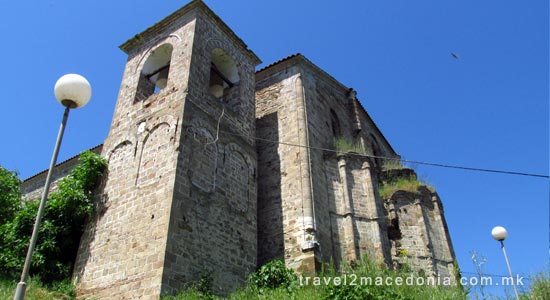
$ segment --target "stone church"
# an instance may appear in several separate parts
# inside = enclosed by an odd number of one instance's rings
[[[300,54],[292,55],[256,71],[261,61],[225,23],[201,1],[195,0],[119,46],[128,56],[109,133],[103,145],[93,149],[108,160],[108,171],[97,193],[97,210],[87,224],[82,238],[73,276],[80,298],[87,299],[158,299],[160,295],[172,294],[206,274],[212,277],[215,291],[226,293],[243,283],[246,276],[268,261],[279,258],[298,272],[310,274],[321,270],[324,264],[356,261],[365,256],[393,268],[405,262],[429,276],[454,277],[455,258],[440,199],[436,193],[425,187],[412,191],[397,191],[383,199],[378,192],[381,184],[399,176],[416,176],[410,169],[385,170],[385,162],[400,158],[358,100],[353,89],[346,87]],[[46,176],[42,173],[26,180],[21,188],[28,198],[39,193]],[[77,161],[73,158],[58,165],[55,177],[65,175]],[[351,148],[342,150],[333,146],[336,140],[347,141]]]

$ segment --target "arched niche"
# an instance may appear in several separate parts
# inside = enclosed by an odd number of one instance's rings
[[[336,113],[333,109],[330,109],[331,125],[333,136],[336,138],[342,136],[342,130],[341,132],[340,122],[338,117]]]
[[[236,143],[230,143],[225,148],[224,152],[223,167],[222,171],[223,179],[222,189],[229,207],[234,210],[243,213],[248,211],[251,202],[253,198],[252,195],[255,189],[254,178],[254,166],[249,156],[245,154],[241,148]]]
[[[171,170],[171,154],[173,150],[172,145],[173,128],[165,121],[154,126],[146,135],[142,144],[136,181],[136,186],[143,187],[156,183],[167,173]]]
[[[215,192],[216,188],[216,172],[220,163],[218,155],[218,145],[215,141],[214,132],[207,124],[208,123],[196,119],[191,122],[191,127],[187,130],[190,134],[189,143],[192,148],[190,159],[190,171],[192,184],[205,192]]]
[[[240,80],[239,73],[235,61],[225,51],[220,48],[214,48],[211,53],[211,61],[209,83],[209,91],[212,95],[231,107],[233,107],[238,101],[239,89],[238,84]]]
[[[373,134],[370,134],[371,142],[370,140],[371,144],[372,152],[374,156],[374,160],[375,164],[378,168],[382,168],[383,166],[384,161],[382,157],[384,156],[379,146],[379,144],[376,138]]]
[[[141,101],[160,91],[166,87],[168,83],[168,77],[170,68],[170,64],[173,50],[173,46],[167,43],[162,45],[151,51],[141,70],[136,93],[135,101]]]
[[[128,174],[135,172],[134,167],[134,151],[135,145],[129,140],[124,140],[119,143],[111,150],[108,152],[107,157],[108,164],[107,175],[104,179],[106,184],[103,187],[103,191],[105,199],[116,198],[114,195],[121,195],[128,191],[127,187],[132,186],[132,179]]]

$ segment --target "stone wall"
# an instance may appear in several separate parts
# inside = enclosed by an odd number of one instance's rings
[[[264,263],[275,258],[284,257],[287,264],[299,271],[315,271],[323,262],[348,260],[356,260],[367,254],[374,259],[390,263],[390,245],[387,237],[382,203],[377,195],[376,161],[357,157],[336,158],[336,153],[321,149],[331,149],[334,138],[343,138],[365,149],[367,153],[396,157],[394,152],[360,105],[352,92],[300,55],[293,55],[257,73],[256,99],[257,133],[260,140],[257,147],[259,166],[258,226],[259,262]],[[298,145],[308,145],[313,148],[302,147]],[[311,204],[312,215],[308,215]]]
[[[385,203],[378,193],[379,183],[388,176],[399,176],[408,170],[401,170],[395,174],[381,171],[386,167],[383,157],[399,158],[357,99],[354,91],[344,86],[298,53],[257,72],[256,99],[257,135],[260,140],[257,147],[258,159],[258,263],[262,264],[272,259],[284,257],[286,264],[300,272],[318,271],[322,263],[334,262],[338,266],[343,262],[355,261],[365,257],[393,266],[403,262],[401,258],[406,252],[413,267],[430,275],[452,276],[454,256],[440,201],[436,194],[412,194],[423,205],[405,210],[396,208],[414,200],[398,198]],[[345,140],[349,149],[335,149],[333,143],[336,139]],[[396,239],[394,222],[399,219],[401,231]],[[359,151],[367,155],[342,154],[349,151]],[[394,195],[409,195],[403,191]]]
[[[382,202],[377,195],[377,168],[381,168],[381,163],[375,159],[358,156],[335,157],[339,153],[322,151],[312,151],[311,156],[313,188],[314,192],[317,233],[321,246],[323,262],[332,260],[338,263],[344,259],[348,261],[355,260],[367,255],[372,259],[382,262],[389,262],[389,243],[386,232]],[[309,145],[316,148],[334,148],[332,144],[337,139],[342,139],[356,146],[363,153],[389,157],[397,157],[397,155],[358,102],[352,89],[346,87],[305,59],[303,66],[306,81],[304,92],[307,100],[308,123],[310,136]],[[329,256],[331,245],[339,241],[347,246],[343,256]],[[338,173],[330,175],[324,167],[329,165],[329,170],[337,167]],[[342,232],[339,239],[334,237],[335,225]],[[333,185],[333,191],[329,192],[326,187]]]
[[[281,120],[281,115],[283,104],[287,99],[279,99],[280,96],[285,97],[288,92],[284,91],[284,79],[275,77],[258,83],[258,87],[267,83],[267,89],[259,88],[256,93],[256,98],[266,100],[257,102],[256,109],[257,118],[256,123],[257,136],[267,141],[257,141],[258,175],[257,227],[258,233],[258,265],[262,265],[271,260],[283,257],[284,249],[283,217],[282,186],[283,174],[289,175],[281,171],[281,152],[278,145],[268,141],[279,141],[281,132],[279,121],[290,122],[287,118]]]
[[[246,276],[265,263],[276,258],[284,258],[287,265],[301,273],[319,272],[323,264],[356,261],[365,256],[390,266],[407,263],[431,276],[453,276],[454,255],[440,198],[425,187],[415,191],[397,191],[387,199],[381,199],[378,192],[380,182],[412,171],[383,172],[386,163],[380,157],[399,158],[350,88],[346,87],[298,53],[254,73],[254,67],[261,62],[234,33],[202,1],[196,0],[121,45],[128,57],[109,134],[102,148],[95,148],[109,161],[108,171],[98,191],[96,212],[86,225],[74,271],[79,299],[158,299],[161,294],[172,294],[204,276],[211,278],[215,292],[225,294],[244,282]],[[41,174],[23,182],[23,192],[28,199],[38,196],[46,174]],[[60,164],[54,180],[74,167],[76,159]],[[155,82],[161,75],[160,70],[169,72],[166,85]],[[334,148],[334,140],[346,141],[348,149]]]
[[[177,160],[180,149],[181,122],[187,90],[188,73],[191,57],[196,21],[196,11],[189,6],[169,17],[170,22],[155,25],[139,36],[120,47],[128,54],[128,58],[109,134],[105,142],[102,153],[109,163],[106,179],[99,191],[98,199],[99,205],[82,238],[74,273],[79,299],[158,299],[163,290],[162,278],[167,260],[165,252],[172,206]],[[137,97],[145,66],[155,52],[167,48],[172,49],[167,87],[145,97]],[[153,31],[153,37],[146,37]]]
[[[304,144],[303,140],[304,130],[302,103],[302,92],[296,88],[300,79],[299,69],[292,65],[280,71],[264,75],[257,73],[256,98],[257,135],[259,139],[257,149],[259,166],[258,171],[258,183],[259,187],[258,204],[258,259],[260,264],[276,258],[284,258],[288,265],[298,270],[310,270],[313,262],[313,251],[302,252],[302,244],[308,235],[306,231],[311,225],[311,218],[307,219],[304,210],[304,203],[310,194],[309,179],[309,171],[307,171],[307,149],[291,145]]]
[[[390,231],[392,261],[394,266],[405,264],[409,265],[412,269],[430,276],[438,277],[447,277],[456,280],[454,266],[455,258],[447,226],[445,221],[443,209],[439,196],[425,186],[420,186],[416,191],[405,190],[399,190],[390,195],[385,201]],[[394,179],[402,176],[416,178],[414,172],[408,168],[401,170],[393,170],[392,174]]]
[[[256,270],[257,246],[256,228],[257,166],[254,138],[255,133],[254,90],[254,68],[259,61],[230,36],[208,15],[197,15],[187,97],[184,109],[180,151],[178,158],[168,242],[166,250],[166,266],[163,278],[166,292],[172,293],[184,287],[186,283],[198,280],[204,275],[213,279],[213,289],[218,293],[227,293],[243,283],[246,276]],[[239,80],[227,95],[217,98],[209,92],[208,86],[211,69],[211,55],[220,49],[236,62]],[[236,93],[238,102],[232,98]]]
[[[343,261],[355,261],[364,257],[385,263],[390,263],[389,242],[387,238],[383,208],[377,196],[373,180],[375,172],[370,159],[351,155],[337,155],[331,153],[326,155],[325,162],[325,167],[328,186],[327,192],[328,196],[331,227],[334,242],[333,249],[335,254],[333,259],[338,267]]]
[[[156,299],[162,294],[172,294],[205,275],[212,278],[215,291],[223,293],[235,289],[256,267],[256,156],[253,137],[255,132],[254,91],[254,68],[259,61],[219,18],[200,1],[194,1],[121,46],[129,56],[110,132],[102,152],[109,162],[109,171],[99,196],[100,206],[96,215],[87,227],[81,244],[75,274],[80,298]],[[215,98],[208,89],[215,55],[221,52],[236,62],[238,82],[223,98]],[[151,62],[169,71],[167,86],[155,89],[149,84],[152,78],[146,70]]]

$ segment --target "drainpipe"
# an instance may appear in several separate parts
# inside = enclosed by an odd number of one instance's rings
[[[308,123],[306,103],[305,96],[305,92],[303,84],[302,75],[299,75],[296,80],[297,100],[297,112],[298,116],[297,120],[298,124],[299,145],[307,146],[300,148],[300,165],[302,197],[304,239],[301,244],[302,251],[314,249],[317,244],[316,235],[316,228],[314,212],[313,186],[311,172],[311,164]],[[301,154],[305,152],[305,157]]]

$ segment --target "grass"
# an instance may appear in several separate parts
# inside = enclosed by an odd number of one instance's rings
[[[321,297],[320,290],[313,287],[302,287],[304,288],[295,289],[290,291],[284,288],[280,288],[272,289],[261,292],[248,288],[244,288],[233,293],[227,298],[221,298],[214,296],[205,296],[204,294],[192,289],[184,291],[176,296],[166,296],[161,298],[161,300],[219,300],[223,299],[240,300],[286,300],[290,299],[295,300],[315,300],[322,299]]]
[[[379,188],[379,194],[384,199],[388,199],[395,192],[401,190],[411,192],[416,192],[420,186],[426,186],[430,191],[434,192],[435,190],[432,186],[423,181],[418,180],[415,176],[408,178],[400,178],[392,179],[391,181],[382,183]],[[360,145],[350,141],[344,137],[335,137],[331,143],[331,148],[337,151],[338,155],[349,153],[354,153],[365,154],[364,151]],[[386,159],[383,163],[382,170],[386,171],[393,170],[398,170],[406,168],[406,167],[402,165],[400,161],[396,159]]]
[[[397,278],[401,278],[404,283],[407,277],[418,278],[422,276],[403,270],[390,270],[366,259],[352,266],[344,266],[339,272],[330,267],[326,273],[318,275],[321,280],[314,285],[310,277],[309,286],[305,284],[305,278],[295,278],[289,286],[270,288],[260,288],[251,281],[245,286],[225,298],[220,298],[210,294],[206,297],[195,289],[183,291],[177,296],[162,297],[162,300],[197,300],[202,299],[217,300],[221,299],[242,300],[322,300],[343,299],[347,300],[374,299],[419,300],[465,300],[467,293],[462,287],[454,285],[447,286],[392,284],[372,284],[356,282],[356,284],[348,284],[336,283],[335,278],[340,278],[341,282],[346,278],[373,278],[381,278],[386,281],[389,277],[393,283]]]
[[[28,283],[26,290],[25,299],[28,300],[70,300],[75,299],[74,294],[74,290],[71,284],[67,281],[48,287],[44,286],[38,279],[31,278]],[[1,278],[0,281],[0,299],[4,300],[13,299],[14,293],[18,281]]]
[[[533,300],[545,300],[550,299],[550,276],[542,273],[540,273],[536,275],[531,279],[531,290],[530,299]]]
[[[340,284],[300,285],[300,280],[296,279],[290,287],[285,288],[259,289],[250,283],[244,287],[224,298],[215,296],[210,293],[205,294],[192,289],[183,291],[178,296],[171,296],[160,298],[164,300],[218,300],[222,299],[237,300],[266,300],[270,299],[277,300],[291,299],[296,300],[363,299],[431,300],[454,300],[481,299],[480,296],[458,285],[445,286],[421,285],[416,284],[368,285],[364,284],[348,285]],[[411,276],[416,279],[424,276],[411,272],[409,268],[399,270],[390,270],[373,262],[364,259],[353,267],[344,266],[340,272],[333,269],[319,275],[323,283],[323,278],[343,278],[345,273],[348,279],[355,275],[359,278],[391,278],[391,282],[396,283],[398,278],[402,278],[404,283]],[[550,299],[550,280],[548,274],[537,274],[532,280],[531,290],[527,293],[520,295],[520,300],[543,300]],[[485,299],[500,300],[511,300],[516,298],[512,296],[501,297],[488,295]]]
[[[395,159],[385,159],[382,165],[382,170],[386,171],[398,169],[403,169],[406,167],[404,166],[403,166],[399,160]]]
[[[341,299],[355,300],[366,299],[430,300],[466,300],[468,291],[458,286],[400,285],[360,285],[346,285],[340,284],[300,285],[300,280],[296,279],[289,287],[282,287],[270,289],[260,289],[252,284],[247,285],[225,298],[220,298],[209,293],[205,294],[197,289],[191,289],[183,291],[176,296],[167,296],[160,298],[164,300],[219,300],[223,299],[240,300],[318,300]],[[398,277],[405,279],[410,276],[420,277],[420,275],[404,270],[390,270],[367,260],[363,260],[352,268],[345,265],[340,272],[331,269],[320,275],[321,279],[326,278],[345,277],[341,274],[345,274],[349,279],[352,274],[358,278],[391,278],[394,283]],[[49,287],[42,284],[39,280],[30,278],[25,300],[74,300],[73,288],[68,281]],[[550,276],[541,273],[532,277],[531,290],[529,295],[522,295],[521,299],[542,300],[550,299]],[[0,300],[7,300],[12,299],[17,281],[0,278]],[[490,299],[513,299],[496,297]],[[477,295],[469,295],[473,298]]]
[[[339,156],[340,154],[351,153],[355,153],[364,154],[364,152],[361,146],[352,142],[351,142],[347,139],[343,137],[337,137],[332,140],[331,144],[331,148],[338,152]]]
[[[422,182],[415,178],[398,178],[390,182],[384,182],[379,188],[379,194],[382,199],[389,199],[393,193],[401,190],[411,192],[416,192],[420,186],[425,186],[433,192],[434,188]]]

